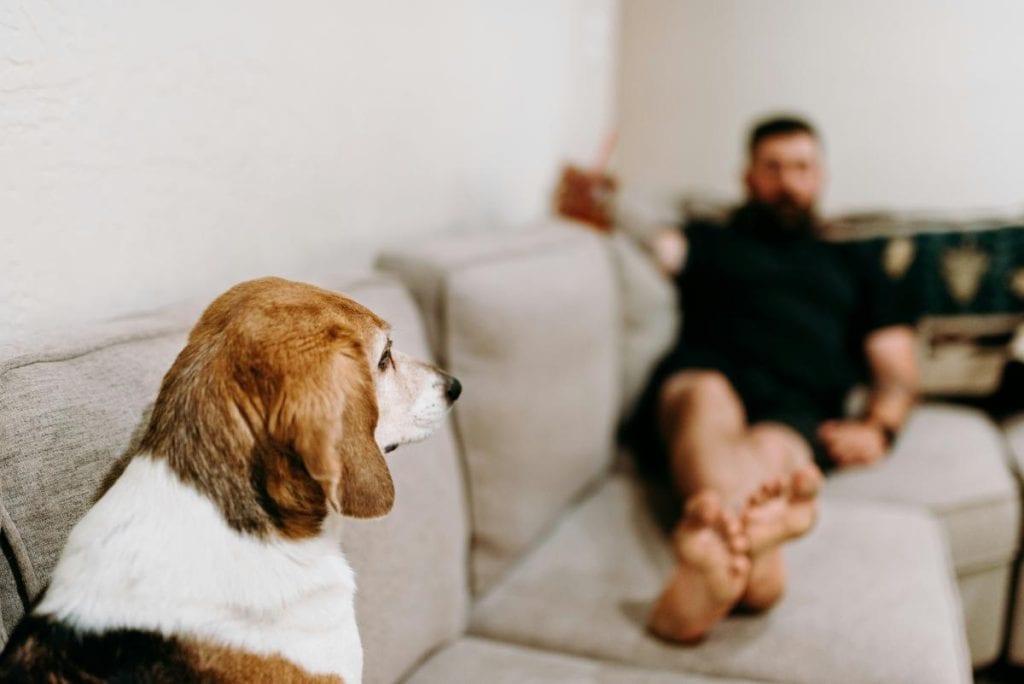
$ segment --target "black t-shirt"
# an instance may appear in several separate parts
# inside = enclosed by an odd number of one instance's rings
[[[843,392],[865,378],[864,339],[872,330],[911,321],[898,305],[892,284],[877,264],[858,257],[847,245],[824,241],[811,236],[780,238],[766,237],[753,228],[741,208],[726,227],[699,221],[685,227],[688,244],[686,265],[677,280],[683,309],[680,354],[711,352],[735,366],[754,368],[787,386],[817,397]]]

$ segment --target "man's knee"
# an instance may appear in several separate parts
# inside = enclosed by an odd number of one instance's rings
[[[719,371],[709,370],[695,370],[680,372],[670,377],[662,386],[660,394],[660,405],[664,407],[698,403],[724,404],[736,402],[736,396],[735,391],[727,377]]]
[[[811,446],[801,434],[792,428],[781,423],[769,422],[761,422],[750,427],[749,438],[754,449],[761,456],[768,457],[786,464],[793,465],[813,460],[813,454]]]
[[[760,612],[768,609],[775,605],[782,597],[785,591],[786,577],[785,569],[779,554],[777,562],[761,562],[761,567],[757,567],[752,571],[749,583],[742,599],[743,606],[749,610]]]

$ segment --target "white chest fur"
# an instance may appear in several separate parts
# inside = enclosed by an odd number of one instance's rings
[[[231,530],[211,501],[180,481],[161,460],[137,456],[110,490],[74,528],[55,570],[47,594],[34,612],[54,616],[81,628],[96,630],[125,627],[153,630],[166,635],[190,635],[258,654],[279,654],[310,672],[341,675],[346,683],[361,682],[362,652],[354,611],[355,577],[339,546],[341,517],[331,514],[320,537],[301,541],[278,539],[263,540]]]

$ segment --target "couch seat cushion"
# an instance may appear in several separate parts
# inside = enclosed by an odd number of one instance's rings
[[[753,684],[751,680],[727,679],[697,675],[652,671],[583,658],[525,648],[509,644],[468,637],[460,640],[433,656],[407,680],[407,684],[450,684],[486,682],[490,684],[563,684],[567,683],[588,684],[740,684],[744,683]]]
[[[960,575],[1008,562],[1016,554],[1020,536],[1020,502],[1016,484],[1007,464],[1006,446],[998,427],[982,412],[970,408],[939,404],[925,404],[913,413],[889,458],[876,467],[834,473],[827,479],[827,490],[831,496],[893,502],[923,507],[938,515],[947,532],[954,564]]]
[[[970,681],[970,670],[959,605],[941,529],[928,514],[907,508],[830,499],[823,501],[820,523],[812,533],[788,546],[789,588],[779,606],[760,616],[734,616],[715,627],[707,640],[695,647],[670,646],[645,632],[645,619],[673,565],[663,532],[653,523],[642,489],[626,476],[615,476],[564,517],[548,539],[509,573],[504,581],[475,605],[470,624],[471,633],[494,639],[649,668],[761,680],[818,683],[899,682],[929,684]]]

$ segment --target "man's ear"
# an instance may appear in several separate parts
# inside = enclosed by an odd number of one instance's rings
[[[299,380],[285,390],[285,411],[293,448],[301,458],[309,475],[321,485],[328,503],[335,511],[351,517],[366,518],[383,516],[392,509],[394,498],[394,487],[388,467],[374,437],[378,416],[374,385],[363,352],[354,344],[350,349],[335,357],[318,377]]]

